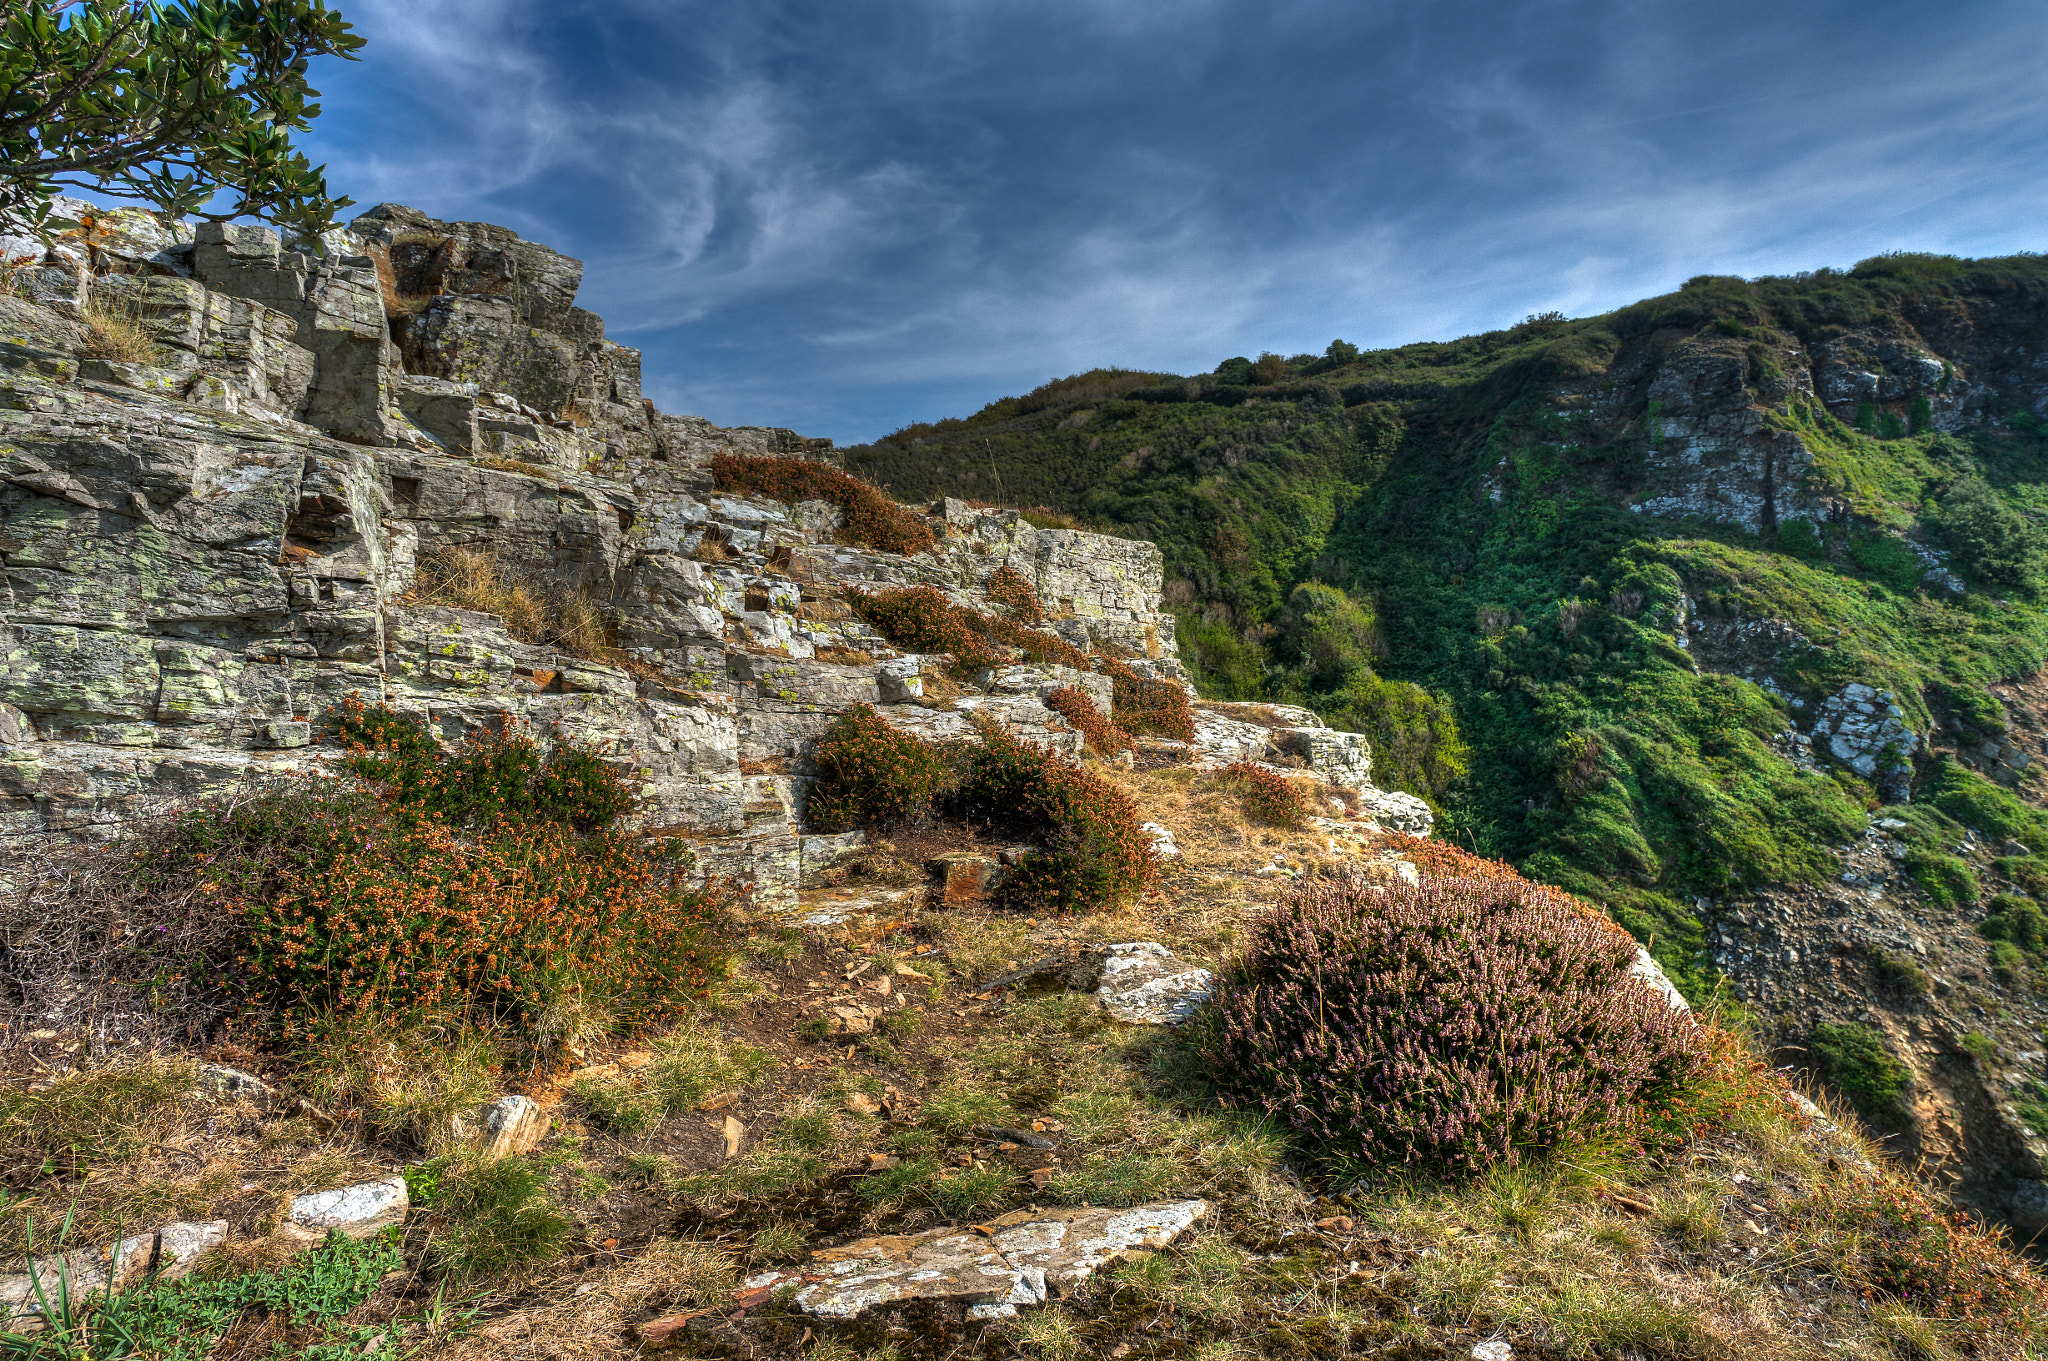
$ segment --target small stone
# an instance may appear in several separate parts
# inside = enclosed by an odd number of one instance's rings
[[[723,1136],[725,1148],[725,1158],[730,1159],[739,1156],[746,1132],[746,1127],[739,1121],[728,1114],[723,1121]]]
[[[226,1240],[230,1225],[226,1220],[193,1222],[177,1222],[166,1226],[156,1234],[156,1258],[158,1279],[175,1280],[189,1275],[197,1266],[202,1257]]]
[[[1473,1346],[1470,1353],[1471,1361],[1513,1361],[1515,1353],[1511,1345],[1505,1341],[1496,1339],[1478,1343]]]
[[[1316,1228],[1327,1232],[1348,1233],[1354,1228],[1354,1221],[1348,1216],[1339,1215],[1316,1221]]]
[[[847,1096],[844,1103],[847,1110],[858,1114],[871,1115],[877,1114],[882,1110],[881,1103],[865,1092],[856,1091]]]
[[[226,1066],[206,1064],[199,1067],[197,1089],[216,1099],[234,1102],[247,1101],[259,1110],[268,1111],[279,1099],[276,1089],[252,1074]]]
[[[351,1239],[370,1238],[383,1229],[403,1222],[410,1204],[403,1175],[394,1175],[379,1180],[296,1197],[291,1203],[285,1223],[278,1230],[279,1236],[310,1246],[323,1240],[329,1231],[338,1230]]]
[[[784,1284],[798,1286],[790,1302],[797,1311],[821,1318],[847,1319],[875,1307],[916,1300],[959,1301],[977,1318],[1010,1317],[1018,1308],[1072,1295],[1101,1267],[1136,1253],[1164,1248],[1208,1211],[1204,1200],[1153,1203],[1124,1209],[1088,1208],[1014,1211],[970,1228],[939,1228],[916,1234],[867,1239],[815,1252],[803,1268],[765,1272],[743,1282],[737,1301],[763,1300]]]
[[[928,865],[942,876],[944,900],[948,907],[982,900],[1007,876],[1007,867],[997,858],[969,852],[952,852],[932,859]]]
[[[652,1320],[640,1326],[640,1333],[643,1349],[648,1350],[661,1350],[681,1345],[685,1339],[688,1322],[709,1311],[697,1310]]]
[[[468,1123],[468,1137],[479,1156],[491,1158],[523,1154],[538,1146],[547,1133],[551,1123],[549,1117],[532,1099],[522,1095],[507,1095],[483,1106]]]

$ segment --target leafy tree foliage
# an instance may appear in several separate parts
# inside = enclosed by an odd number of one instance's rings
[[[9,0],[0,7],[0,227],[45,235],[67,224],[51,215],[51,200],[63,186],[141,200],[167,216],[263,217],[315,239],[351,200],[330,198],[323,174],[291,141],[321,112],[306,74],[316,56],[352,57],[365,42],[322,0]]]
[[[1983,583],[2014,590],[2031,590],[2041,575],[2043,554],[2042,535],[2032,523],[2001,499],[1981,477],[1967,476],[1957,480],[1942,495],[1933,520],[1944,540],[1973,578]]]

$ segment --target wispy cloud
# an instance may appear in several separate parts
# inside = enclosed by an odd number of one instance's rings
[[[724,422],[781,422],[847,440],[962,409],[1098,362],[1194,371],[1233,353],[1319,348],[1334,336],[1376,345],[1497,326],[1536,310],[1602,311],[1701,272],[1787,272],[1904,246],[1982,254],[2042,245],[2048,15],[2014,2],[1955,8],[1936,23],[1904,2],[1702,6],[1613,0],[1473,0],[1423,7],[1339,0],[1288,0],[1252,9],[1215,0],[902,0],[859,8],[799,0],[718,6],[696,0],[350,0],[349,14],[372,40],[362,64],[323,71],[330,98],[317,132],[335,183],[362,202],[397,198],[442,216],[498,220],[588,261],[584,301],[645,351],[650,392]]]

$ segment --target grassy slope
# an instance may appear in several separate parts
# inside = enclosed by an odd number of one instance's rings
[[[1290,650],[1288,593],[1308,579],[1344,586],[1377,614],[1378,671],[1448,695],[1473,749],[1470,778],[1438,794],[1448,836],[1605,902],[1683,972],[1698,964],[1699,929],[1687,900],[1749,882],[1805,880],[1830,871],[1824,844],[1859,827],[1872,791],[1854,779],[1801,774],[1766,739],[1788,725],[1783,703],[1749,681],[1696,672],[1673,638],[1682,592],[1703,615],[1783,618],[1814,643],[1771,659],[1785,692],[1816,699],[1854,678],[1893,688],[1918,724],[1933,710],[1998,727],[1984,684],[2040,665],[2048,639],[2029,589],[1934,600],[1918,589],[1919,566],[1897,537],[1961,476],[1980,476],[2007,507],[2040,509],[2048,445],[2035,430],[1999,426],[1883,440],[1852,430],[1816,404],[1793,401],[1772,419],[1797,426],[1815,457],[1813,482],[1853,512],[1848,522],[1757,537],[1723,527],[1641,517],[1624,508],[1658,432],[1642,357],[1658,339],[1711,327],[1813,346],[1846,327],[1885,326],[1897,315],[1939,319],[1988,298],[2010,310],[2048,297],[2048,259],[1957,262],[1915,256],[1784,280],[1709,279],[1599,318],[1531,320],[1507,331],[1362,355],[1349,364],[1298,357],[1273,385],[1232,382],[1241,364],[1196,378],[1098,370],[846,453],[848,465],[906,498],[948,494],[1051,506],[1163,546],[1183,641],[1205,693],[1225,698],[1290,697],[1341,713],[1341,684]],[[1559,410],[1556,393],[1592,393],[1612,382],[1622,415],[1591,431]]]

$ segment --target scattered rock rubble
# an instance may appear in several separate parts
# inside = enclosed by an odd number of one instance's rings
[[[0,1327],[20,1332],[39,1332],[45,1327],[42,1299],[55,1301],[63,1288],[75,1299],[90,1291],[123,1290],[149,1276],[168,1281],[188,1276],[206,1255],[226,1241],[230,1226],[227,1220],[175,1223],[107,1246],[75,1250],[36,1260],[29,1271],[0,1278]],[[362,1240],[402,1223],[410,1205],[404,1178],[397,1174],[379,1180],[296,1197],[274,1236],[302,1251],[323,1241],[331,1231]]]
[[[796,1287],[789,1301],[798,1311],[820,1318],[847,1319],[882,1305],[919,1299],[967,1302],[971,1318],[1012,1317],[1019,1308],[1070,1295],[1102,1266],[1140,1251],[1164,1248],[1208,1212],[1205,1200],[1155,1202],[1126,1209],[1091,1208],[1018,1210],[981,1225],[942,1228],[911,1235],[868,1238],[814,1253],[805,1268],[764,1272],[743,1282],[740,1301],[762,1300],[788,1287]]]

